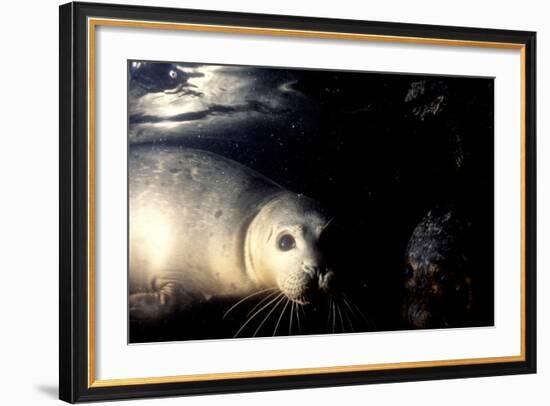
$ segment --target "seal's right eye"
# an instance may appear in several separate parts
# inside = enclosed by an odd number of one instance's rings
[[[277,244],[279,249],[283,251],[288,251],[292,249],[297,245],[293,236],[289,234],[283,234],[279,239]]]

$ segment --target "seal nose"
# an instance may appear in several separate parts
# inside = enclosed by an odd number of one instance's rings
[[[315,291],[327,293],[329,291],[332,281],[334,275],[332,271],[327,268],[321,267],[317,265],[309,264],[304,264],[303,269],[309,279],[308,284],[309,289],[310,293]]]
[[[316,265],[314,265],[304,264],[303,267],[304,272],[310,277],[313,278],[320,274],[319,267]]]

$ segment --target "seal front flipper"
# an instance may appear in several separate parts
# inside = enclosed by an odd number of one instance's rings
[[[176,282],[170,281],[160,281],[156,279],[153,283],[154,288],[152,292],[143,292],[131,294],[129,298],[129,310],[130,318],[134,320],[156,320],[164,318],[183,308],[186,303],[190,303],[191,299],[187,298],[182,286]]]
[[[163,317],[170,313],[169,305],[168,307],[162,303],[161,296],[159,292],[150,293],[149,291],[145,293],[139,293],[131,294],[129,298],[129,311],[130,319],[135,320],[155,320]]]

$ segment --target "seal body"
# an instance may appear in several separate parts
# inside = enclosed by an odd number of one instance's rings
[[[129,272],[130,314],[139,317],[155,317],[198,298],[207,299],[213,296],[242,296],[263,288],[276,287],[291,300],[306,302],[307,292],[326,289],[332,274],[324,265],[316,243],[328,221],[318,203],[306,197],[292,193],[254,170],[216,154],[200,150],[174,147],[143,148],[137,147],[130,152],[129,225]]]

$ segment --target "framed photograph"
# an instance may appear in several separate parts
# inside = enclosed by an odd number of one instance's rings
[[[70,402],[297,388],[528,373],[536,372],[535,33],[531,32],[81,3],[60,6],[60,399]]]

